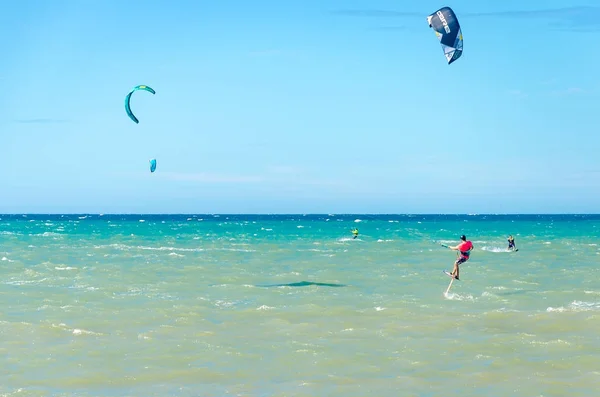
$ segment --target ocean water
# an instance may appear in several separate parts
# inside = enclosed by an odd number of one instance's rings
[[[330,215],[244,215],[0,215],[0,396],[345,396],[462,396],[596,396],[600,387],[600,215],[506,216]],[[439,243],[456,244],[462,233],[476,245],[470,260],[461,266],[461,279],[444,295],[450,280],[441,270],[451,270],[456,254]],[[514,235],[519,252],[507,252],[507,234]],[[360,237],[352,239],[351,228],[359,227]]]

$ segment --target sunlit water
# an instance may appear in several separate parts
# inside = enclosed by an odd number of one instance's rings
[[[596,396],[600,388],[600,251],[598,245],[600,216],[300,216],[99,216],[16,215],[0,217],[0,358],[0,395],[21,396],[396,396]],[[448,296],[443,295],[451,280],[441,270],[450,270],[456,255],[439,244],[456,244],[463,233],[476,245],[470,260],[461,267],[461,280],[454,282]],[[519,252],[507,252],[506,235],[514,234]],[[352,240],[351,228],[359,227],[359,238]]]

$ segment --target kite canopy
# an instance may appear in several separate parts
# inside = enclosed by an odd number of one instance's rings
[[[125,109],[127,113],[127,114],[135,123],[139,123],[139,121],[136,116],[132,113],[130,106],[130,100],[132,95],[135,91],[142,90],[147,91],[153,94],[155,94],[155,92],[152,88],[145,85],[139,85],[135,87],[126,95],[125,100]]]
[[[429,27],[433,29],[440,42],[449,65],[461,57],[463,50],[463,38],[460,25],[454,11],[449,7],[443,7],[427,17]]]
[[[152,174],[156,169],[157,163],[156,159],[151,159],[150,162],[150,170]]]

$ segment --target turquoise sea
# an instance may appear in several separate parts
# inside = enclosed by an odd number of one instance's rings
[[[0,215],[0,396],[279,396],[367,397],[418,396],[497,396],[556,397],[597,396],[600,389],[600,215],[339,215]],[[461,281],[455,281],[447,297],[444,293],[450,280],[442,271],[451,269],[456,254],[439,243],[457,244],[462,233],[476,245],[470,260],[461,267]],[[514,235],[518,252],[507,252],[507,235]],[[359,237],[353,241],[350,229],[359,227]]]

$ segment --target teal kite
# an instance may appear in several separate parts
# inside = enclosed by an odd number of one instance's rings
[[[132,112],[130,106],[130,100],[133,93],[138,90],[144,90],[149,92],[155,95],[155,91],[150,87],[145,85],[139,85],[135,87],[127,94],[127,95],[125,99],[125,109],[127,113],[127,114],[136,124],[140,122]]]
[[[156,159],[151,159],[150,162],[150,170],[152,174],[156,169],[157,163]]]

